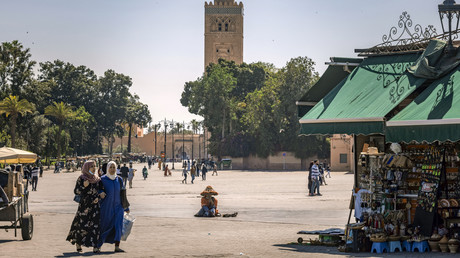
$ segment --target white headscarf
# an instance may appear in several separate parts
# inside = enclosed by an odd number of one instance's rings
[[[107,165],[107,172],[106,174],[109,179],[114,180],[117,178],[117,174],[116,167],[117,167],[116,162],[112,161],[110,161]],[[112,175],[110,174],[109,169],[112,164],[115,166],[115,173]]]

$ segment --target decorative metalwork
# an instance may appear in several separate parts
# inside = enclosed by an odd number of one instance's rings
[[[439,114],[436,114],[440,111],[439,108],[440,103],[449,99],[452,99],[453,95],[453,87],[455,76],[451,76],[451,78],[445,83],[444,83],[443,87],[438,90],[436,100],[432,108],[428,117],[430,119],[432,119],[431,115],[435,116]],[[437,117],[433,117],[436,118],[438,118]]]
[[[410,15],[406,12],[403,12],[400,16],[397,25],[391,28],[388,34],[382,35],[382,43],[368,49],[356,49],[360,56],[381,55],[399,53],[414,52],[423,51],[431,40],[436,38],[448,41],[449,33],[437,34],[436,28],[432,25],[429,25],[425,28],[418,24],[414,25]],[[457,40],[460,29],[452,32],[453,38]]]
[[[399,62],[401,63],[390,63],[370,65],[369,69],[377,74],[377,81],[382,83],[383,88],[391,87],[389,91],[389,98],[392,103],[398,102],[403,94],[405,93],[407,89],[404,85],[409,85],[403,82],[406,78],[402,78],[407,68],[414,64],[410,62],[403,62],[405,63]]]

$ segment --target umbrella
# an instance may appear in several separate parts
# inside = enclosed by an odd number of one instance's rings
[[[9,164],[16,163],[33,163],[37,160],[37,155],[34,153],[18,149],[6,147],[2,147],[1,149],[0,147],[0,160],[4,163],[11,163]]]

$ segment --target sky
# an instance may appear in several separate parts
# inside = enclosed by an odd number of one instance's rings
[[[32,53],[32,59],[38,62],[52,61],[58,59],[77,65],[84,65],[93,70],[101,77],[108,68],[129,76],[134,80],[130,91],[139,95],[142,102],[148,104],[154,124],[164,118],[185,122],[202,117],[191,114],[179,103],[185,82],[195,80],[203,75],[204,57],[204,0],[0,0],[2,13],[0,17],[0,42],[19,40]],[[371,47],[382,42],[382,36],[389,33],[391,27],[397,27],[400,15],[407,10],[414,25],[419,23],[423,28],[433,24],[438,32],[442,32],[437,6],[442,0],[302,0],[244,0],[244,63],[261,62],[272,63],[281,69],[292,57],[307,56],[316,63],[316,70],[322,74],[330,57],[357,57],[354,49]]]

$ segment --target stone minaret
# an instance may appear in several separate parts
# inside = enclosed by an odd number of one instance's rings
[[[243,61],[243,2],[238,3],[233,0],[214,0],[214,4],[211,0],[209,3],[205,2],[205,68],[211,63],[217,63],[218,59],[221,58],[236,62],[237,64],[241,64]]]

